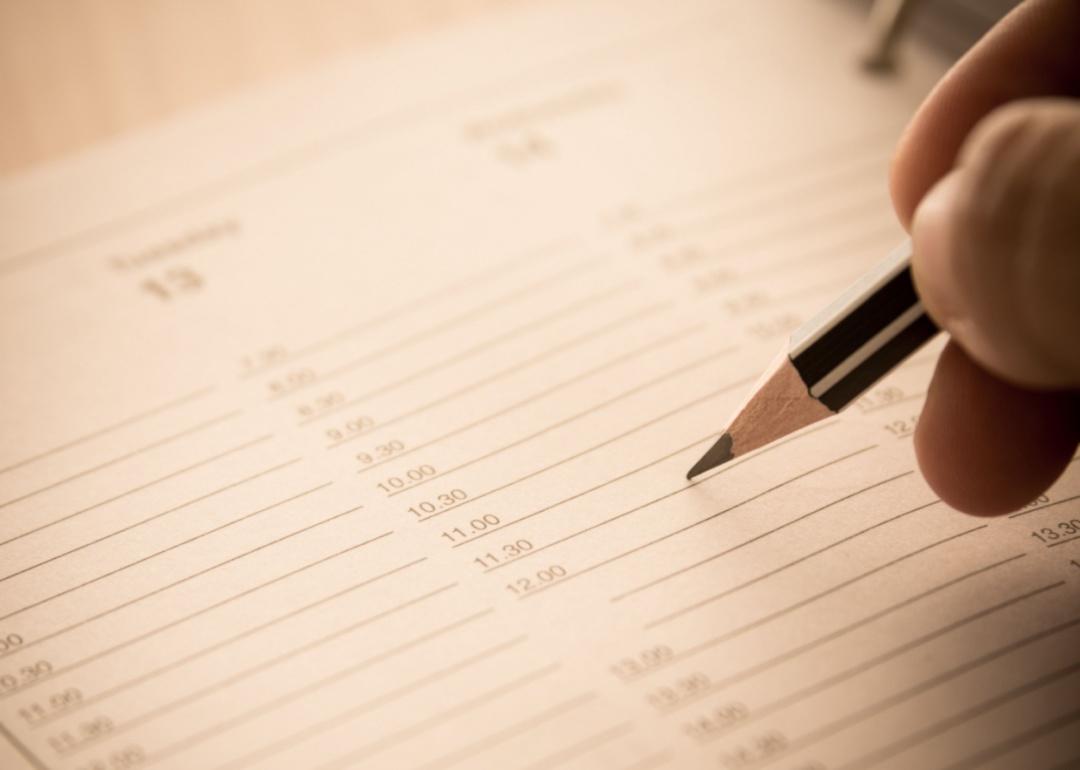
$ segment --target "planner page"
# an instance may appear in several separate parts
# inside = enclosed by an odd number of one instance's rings
[[[0,184],[0,766],[7,770],[283,770],[496,768],[512,770],[1059,768],[1080,766],[1080,476],[1074,464],[1052,490],[1013,516],[982,520],[947,509],[919,477],[910,440],[941,339],[926,347],[844,413],[693,480],[684,477],[791,332],[902,239],[886,193],[887,164],[899,131],[948,64],[912,41],[895,76],[870,76],[857,66],[864,21],[843,2],[599,0],[505,10],[331,63]]]

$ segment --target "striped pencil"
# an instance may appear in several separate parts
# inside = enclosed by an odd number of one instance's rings
[[[725,432],[686,475],[689,479],[840,411],[940,331],[926,314],[915,290],[910,269],[911,243],[907,240],[832,303],[793,333],[788,346],[757,383],[748,399],[737,409]]]

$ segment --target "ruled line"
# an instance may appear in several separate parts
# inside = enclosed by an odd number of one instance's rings
[[[445,394],[422,405],[397,415],[391,419],[380,422],[369,430],[359,434],[352,435],[331,444],[327,447],[332,449],[349,441],[369,435],[373,431],[387,427],[424,412],[434,407],[448,402],[461,395],[498,379],[507,374],[518,371],[523,367],[520,363],[458,389]],[[540,398],[600,370],[605,367],[600,367],[591,371],[579,374],[572,378],[517,403],[505,410],[509,411],[534,399]],[[617,360],[606,365],[614,365]],[[644,352],[647,347],[637,352]],[[488,417],[499,416],[495,414]]]
[[[752,314],[759,312],[772,312],[778,307],[789,308],[796,305],[798,301],[819,296],[826,293],[833,295],[837,294],[843,289],[851,286],[865,271],[860,269],[859,271],[852,271],[842,277],[797,290],[769,296],[767,303],[760,308],[748,312]]]
[[[622,480],[641,471],[656,465],[716,437],[716,432],[707,435],[645,464],[560,500],[545,507],[491,529],[454,546],[456,548],[473,542],[501,530],[547,512],[555,508]],[[789,442],[836,424],[835,422],[826,422],[773,443],[756,453],[732,461],[708,474],[704,474],[673,491],[653,500],[649,504],[656,502],[681,493],[737,466],[742,462],[759,454],[767,453]],[[455,511],[480,497],[469,499],[454,507]],[[756,378],[752,377],[735,384],[740,385]],[[427,520],[430,516],[419,521]]]
[[[599,258],[584,261],[564,270],[504,294],[493,300],[473,307],[451,318],[442,320],[419,331],[332,368],[317,372],[315,377],[271,396],[269,400],[278,400],[334,378],[426,339],[439,335],[454,327],[551,286],[594,268],[605,260]]]
[[[681,338],[697,332],[704,328],[705,324],[698,324],[651,341],[645,345],[611,359],[600,365],[587,369],[516,402],[468,423],[440,436],[428,443],[433,443],[458,434],[546,397],[562,389],[578,383],[606,369],[632,359],[649,351],[676,342]],[[711,354],[687,366],[640,385],[639,389],[654,384],[687,368],[697,365],[719,354]],[[393,423],[426,408],[430,405],[426,405],[418,410],[413,410],[392,420]],[[415,488],[418,483],[393,493],[389,496]],[[388,423],[383,423],[376,427],[385,427]]]
[[[458,363],[531,331],[563,318],[587,307],[591,307],[604,300],[635,288],[637,282],[627,282],[616,287],[606,289],[570,303],[552,313],[500,333],[479,343],[415,370],[395,380],[382,384],[333,407],[301,420],[298,425],[306,425],[363,403],[367,400],[397,388],[424,376],[440,371],[446,367]],[[554,347],[521,363],[503,370],[500,374],[510,373],[595,337],[628,321],[635,320],[671,307],[674,303],[669,301],[644,307],[614,321]],[[485,385],[489,379],[481,380]]]
[[[869,767],[883,760],[904,752],[953,728],[978,717],[1000,706],[1058,681],[1080,670],[1080,661],[1077,661],[984,700],[971,707],[951,716],[942,718],[937,723],[877,749],[850,763],[843,766],[840,770],[853,770]]]
[[[936,500],[907,510],[861,530],[758,576],[718,593],[705,598],[646,623],[643,628],[649,630],[679,617],[689,612],[694,611],[791,568],[872,531],[935,505],[940,501]],[[623,595],[617,595],[612,601],[622,600]]]
[[[897,224],[893,221],[887,221],[867,230],[862,230],[850,236],[809,248],[799,245],[795,254],[770,261],[760,267],[749,269],[740,269],[739,276],[744,279],[762,275],[767,275],[794,265],[800,266],[810,264],[820,267],[822,263],[838,258],[851,258],[865,254],[867,248],[880,244],[887,236],[897,234]]]
[[[1049,544],[1045,547],[1051,548],[1066,544],[1080,540],[1080,535],[1072,537]]]
[[[460,105],[462,97],[470,101],[520,87],[523,74],[528,73],[527,81],[538,82],[536,74],[555,70],[572,61],[579,62],[584,58],[610,61],[630,58],[626,52],[631,51],[636,58],[644,50],[656,50],[661,48],[658,38],[668,45],[672,39],[700,33],[703,21],[711,17],[702,15],[679,23],[680,33],[676,34],[675,24],[665,29],[663,36],[652,32],[594,48],[585,56],[572,54],[529,70],[523,70],[496,83],[490,82],[449,95],[437,97],[425,103],[378,114],[344,130],[312,140],[245,167],[105,220],[45,243],[0,258],[0,277],[78,249],[115,237],[130,228],[165,217],[178,210],[220,199],[227,194],[256,188],[265,183],[298,171],[308,165],[337,155],[348,148],[357,146],[363,139],[401,126],[429,122],[439,115],[438,111],[450,104]],[[612,57],[612,51],[624,54]]]
[[[170,629],[187,621],[240,599],[281,581],[393,534],[392,531],[334,552],[288,572],[244,590],[238,593],[100,651],[80,659],[63,667],[55,668],[46,676],[41,677],[21,688],[0,694],[0,699],[6,697],[80,667]],[[303,531],[317,527],[352,512],[350,510],[297,531],[188,577],[178,583],[186,581],[262,549],[276,544]],[[83,625],[176,585],[172,584],[73,625],[72,627]],[[69,627],[49,635],[49,639],[71,629]],[[33,640],[34,644],[43,641],[45,637]],[[25,649],[31,644],[27,643],[19,648]]]
[[[698,446],[716,435],[711,432],[706,436],[695,440],[645,464],[611,478],[600,484],[582,491],[518,518],[504,523],[476,535],[451,547],[456,548],[468,545],[480,539],[554,509],[566,503],[622,480],[643,470],[647,469]],[[451,510],[458,510],[470,503],[507,488],[590,452],[607,444],[611,441],[591,448],[501,486],[475,497],[471,497],[457,505],[419,519],[422,523]],[[642,425],[611,440],[615,440],[647,426]]]
[[[699,324],[652,341],[642,346],[560,381],[526,397],[457,428],[434,439],[431,443],[456,435],[525,406],[584,380],[600,372],[653,350],[678,341],[678,334],[688,335],[704,329],[705,324]],[[458,392],[441,397],[377,425],[372,430],[382,428],[413,416],[439,404],[447,402],[461,393],[470,391],[475,386],[471,385]],[[350,436],[329,446],[332,448],[365,434],[360,434],[355,436]],[[407,491],[418,485],[414,485],[398,491]],[[400,457],[400,452],[395,458]]]
[[[747,206],[743,197],[731,200],[735,205],[728,204],[717,210],[696,212],[677,223],[682,230],[710,232],[730,225],[733,220],[743,223],[750,220],[756,228],[779,229],[774,223],[777,218],[787,222],[791,212],[796,211],[805,215],[798,205],[778,207],[764,204],[782,201],[795,193],[789,188],[780,193],[772,193],[764,196],[764,200]],[[852,198],[865,204],[870,197],[877,198],[866,194],[869,187],[875,193],[880,193],[880,178],[856,167],[847,167],[844,173],[850,173],[850,178],[842,185],[807,184],[805,189],[814,191],[812,196],[797,196],[797,204],[818,203],[823,197],[829,206],[825,213],[813,208],[809,211],[816,214],[826,213],[834,207]],[[853,190],[860,194],[852,196]]]
[[[729,354],[733,351],[729,349],[708,355],[624,391],[599,403],[594,404],[569,416],[550,424],[539,430],[497,448],[441,471],[434,475],[388,494],[391,498],[446,476],[533,440],[538,437],[602,410],[613,404],[651,388],[662,382],[678,376]],[[448,437],[472,428],[524,405],[535,402],[535,398],[520,402],[512,407],[480,419],[463,428],[444,435],[422,446],[427,446]]]
[[[427,409],[436,406],[534,365],[545,359],[601,336],[627,323],[634,322],[669,309],[673,306],[673,302],[662,302],[647,306],[552,347],[542,352],[483,377],[457,389],[445,393],[437,399],[427,403],[423,407],[398,416],[387,422],[380,423],[377,427],[383,427]],[[339,410],[335,408],[306,419],[300,425],[307,424]],[[358,404],[364,397],[349,400],[352,406]]]
[[[947,767],[943,770],[970,770],[982,766],[988,761],[1009,753],[1075,722],[1080,721],[1080,708],[1076,708],[1070,711],[1046,721],[1007,740],[994,744]],[[1073,761],[1080,764],[1080,758]]]
[[[740,728],[799,703],[838,684],[875,668],[906,653],[913,651],[956,630],[1046,592],[1058,586],[1045,586],[1004,601],[959,619],[859,664],[763,706],[757,707],[744,719],[731,728]],[[1080,617],[1008,643],[939,673],[915,685],[878,702],[859,709],[858,718],[867,718],[895,705],[988,664],[1011,653],[1080,625]],[[710,741],[730,731],[710,735]]]
[[[671,578],[721,557],[818,513],[858,495],[900,478],[911,475],[913,471],[908,472],[883,480],[831,502],[764,533],[693,564],[612,597],[609,601],[616,602],[634,594],[660,584]],[[513,559],[488,568],[484,572],[490,572],[516,563],[528,557],[605,525],[614,519],[609,519],[583,529],[577,532],[527,552]],[[626,514],[620,514],[618,518]]]
[[[567,387],[600,372],[606,368],[623,362],[654,348],[662,347],[668,343],[675,340],[675,336],[671,335],[660,340],[651,342],[646,346],[633,351],[601,366],[593,368],[557,383],[552,387],[523,399],[486,416],[472,421],[446,433],[439,435],[424,443],[409,447],[405,451],[401,451],[386,460],[374,463],[355,472],[359,475],[376,469],[381,465],[391,462],[406,456],[417,450],[425,448],[476,427],[488,421],[509,413],[515,409],[533,403],[540,398]],[[674,371],[645,383],[626,393],[632,393],[677,375],[689,368],[702,365],[720,355],[731,351],[727,350],[707,355],[685,367],[680,367]],[[360,436],[355,435],[342,438],[342,440],[331,445],[327,448],[336,448],[339,444],[343,444]],[[518,372],[522,368],[515,365],[499,373],[498,377],[513,372]],[[383,428],[387,425],[405,418],[401,415],[391,420],[378,424],[375,428]],[[477,386],[477,382],[468,387],[459,391],[455,395],[473,390]],[[619,398],[613,398],[608,402],[604,402],[598,406],[605,406],[609,403],[615,403]],[[415,409],[408,412],[406,416],[413,416],[419,410]],[[444,403],[450,399],[444,396],[437,403]],[[424,409],[428,408],[430,404],[424,405]],[[407,487],[403,492],[414,487]]]
[[[34,770],[48,770],[47,766],[40,760],[34,752],[14,735],[14,734],[7,726],[0,722],[0,733],[15,750],[19,755],[23,757]]]
[[[773,173],[786,182],[795,181],[796,185],[777,192],[765,188],[765,201],[754,201],[750,207],[755,208],[765,202],[779,202],[792,195],[801,201],[805,193],[818,191],[823,181],[836,181],[832,178],[835,173],[845,175],[858,168],[858,173],[867,173],[859,165],[876,161],[884,166],[890,156],[881,152],[878,142],[894,141],[895,127],[876,129],[856,138],[849,138],[834,147],[820,147],[807,158],[801,155],[772,163],[772,175],[759,166],[754,172],[746,172],[721,184],[709,184],[710,191],[685,192],[655,206],[656,211],[668,215],[680,211],[693,211],[713,204],[719,198],[724,208],[734,214],[742,213],[745,193],[730,198],[733,189],[743,191],[746,185],[758,185],[763,181],[774,185]],[[803,171],[810,162],[823,162],[822,167],[801,178],[792,177],[793,170]],[[866,148],[869,155],[860,158],[852,154],[853,145],[873,143],[873,147]],[[711,213],[717,217],[725,211]]]
[[[360,332],[369,331],[392,321],[396,321],[401,314],[414,311],[416,307],[470,289],[503,273],[511,271],[521,264],[571,248],[576,244],[571,238],[566,238],[529,250],[524,254],[503,261],[495,267],[475,273],[382,311],[350,326],[296,348],[287,349],[285,357],[244,372],[239,379],[249,379],[261,376],[274,369],[293,363],[298,359],[332,346]]]
[[[763,763],[770,763],[793,751],[810,746],[875,716],[897,705],[913,698],[937,686],[978,667],[970,664],[965,664],[924,681],[862,708],[856,712],[842,718],[835,720],[788,743],[783,752],[767,758]],[[1005,602],[1005,607],[1060,586],[1062,582],[1043,587]],[[986,659],[979,666],[991,662],[1002,654],[993,653],[982,657]]]
[[[270,743],[216,768],[216,770],[244,767],[268,755],[346,722],[385,703],[389,703],[449,675],[459,671],[505,649],[511,649],[524,641],[526,636],[519,636],[489,649],[415,680],[408,684],[385,693],[376,698],[354,706],[328,719],[324,719],[304,729],[293,732],[283,739]],[[491,612],[490,609],[446,626],[445,630],[452,630]],[[369,661],[375,662],[388,658],[400,650],[391,650]],[[434,638],[442,631],[425,634],[424,638]],[[186,748],[186,743],[176,743],[178,749]]]
[[[647,307],[642,311],[630,314],[590,332],[558,345],[517,364],[512,365],[443,396],[433,402],[429,402],[419,409],[414,409],[389,421],[375,426],[381,428],[434,406],[444,403],[458,396],[495,381],[507,375],[516,373],[548,357],[606,333],[629,321],[636,321],[647,316],[670,308],[670,301]],[[389,458],[360,469],[357,473],[363,473],[376,467],[392,461],[453,434],[446,434],[421,445],[412,447]],[[350,436],[329,446],[331,448],[359,436]]]
[[[485,704],[550,675],[560,668],[560,664],[552,664],[532,671],[507,683],[487,691],[478,696],[470,698],[436,714],[390,734],[382,738],[319,766],[313,770],[325,770],[362,759],[390,748],[446,721],[451,720]],[[242,765],[234,762],[215,770],[229,770]]]
[[[302,458],[293,459],[274,466],[178,505],[113,531],[104,535],[0,578],[0,583],[83,550],[187,507],[244,484],[295,464]],[[3,620],[27,609],[34,607],[85,586],[185,544],[255,515],[250,514],[227,524],[213,528],[193,537],[87,581],[0,617]],[[331,481],[322,486],[329,486]]]
[[[305,605],[295,608],[264,622],[193,652],[169,663],[141,674],[88,697],[84,694],[82,699],[58,712],[53,712],[34,724],[34,728],[42,727],[90,705],[94,705],[116,694],[141,684],[155,677],[178,668],[238,641],[249,637],[299,615],[425,562],[428,557],[422,557],[360,581]]]
[[[108,504],[151,487],[159,483],[179,476],[197,468],[205,466],[231,455],[274,438],[272,434],[267,434],[246,442],[150,481],[57,519],[18,534],[0,542],[1,547],[89,512]]]
[[[1009,514],[1008,518],[1013,519],[1022,517],[1034,513],[1040,512],[1075,500],[1080,499],[1080,494],[1076,494],[1062,499],[1049,502],[1031,509],[1020,511],[1015,513]]]
[[[915,400],[926,397],[926,392],[919,392],[904,396],[898,399],[874,405],[860,410],[859,414],[865,415],[886,409]]]
[[[563,762],[570,760],[594,750],[615,740],[625,735],[633,730],[633,724],[629,722],[625,722],[603,731],[553,753],[527,766],[521,770],[546,770],[550,768],[561,766]]]
[[[83,435],[77,438],[21,460],[0,469],[0,475],[37,461],[54,454],[76,446],[146,418],[208,395],[216,389],[212,385],[198,390],[107,426]]]
[[[876,482],[829,502],[762,533],[690,564],[670,572],[612,597],[611,601],[615,602],[662,584],[671,579],[730,554],[763,539],[867,492],[874,490],[892,482],[912,475],[915,471],[907,471]]]
[[[90,585],[90,584],[103,579],[129,568],[141,563],[157,554],[152,554],[144,558],[140,558],[119,568],[106,573],[106,575],[99,576],[86,581],[47,598],[41,599],[34,603],[12,611],[4,616],[0,620],[5,620],[34,607],[37,607],[48,602],[55,598],[79,589],[84,585]],[[297,494],[266,506],[244,516],[243,518],[250,518],[261,513],[265,513],[293,501],[312,494],[333,484],[333,482],[328,482],[310,488]],[[25,644],[4,654],[12,654],[31,646],[40,643],[46,639],[52,638],[52,634],[37,638],[29,641]],[[170,587],[190,578],[185,578],[177,583],[173,583],[164,587]],[[147,597],[153,594],[146,594]],[[166,552],[171,549],[165,549]],[[114,610],[108,610],[109,613]]]
[[[453,765],[497,746],[577,708],[596,699],[596,693],[587,693],[563,702],[517,722],[482,739],[469,744],[455,751],[416,767],[414,770],[432,770]]]
[[[805,653],[844,636],[856,630],[960,583],[1022,558],[1021,554],[985,566],[951,579],[932,588],[890,605],[863,618],[752,666],[714,682],[692,698],[685,699],[664,711],[670,713],[739,682],[771,669]],[[768,621],[754,621],[730,632],[689,648],[678,654],[680,658],[690,657]],[[782,616],[783,612],[774,614],[769,620]]]
[[[785,437],[772,442],[763,447],[737,457],[688,481],[687,487],[697,486],[706,482],[760,456],[764,455],[787,444],[801,439],[841,424],[839,421],[827,419],[798,430]],[[715,432],[711,435],[714,439],[719,437],[720,433]],[[740,381],[744,384],[747,380]],[[747,379],[752,381],[753,377]]]
[[[114,726],[110,732],[101,734],[99,739],[106,739],[154,720],[176,709],[190,704],[319,647],[378,621],[413,607],[456,587],[458,583],[452,583],[401,603],[259,663],[240,670],[226,678],[195,690]],[[277,696],[272,699],[190,735],[173,745],[155,753],[155,758],[159,759],[189,748],[212,737],[274,710],[397,654],[489,615],[492,610],[484,610],[424,634],[416,640],[394,646],[390,650],[349,665]],[[81,743],[77,750],[81,750],[94,740]]]
[[[825,468],[876,448],[878,445],[872,445],[825,463],[778,484],[738,503],[671,532],[587,567],[571,573],[556,581],[542,585],[520,596],[520,601],[566,583],[573,579],[590,573],[598,569],[704,524],[784,486]],[[691,489],[692,484],[681,489],[650,501],[608,519],[601,524],[607,524],[650,506],[658,502]]]
[[[873,212],[859,217],[859,228],[853,232],[850,218],[831,219],[828,212],[822,212],[823,216],[816,218],[821,222],[813,233],[818,237],[811,246],[804,241],[805,231],[781,233],[775,243],[771,243],[772,236],[755,237],[733,249],[732,242],[720,243],[713,258],[722,264],[738,264],[739,279],[752,281],[779,273],[790,274],[795,271],[813,267],[815,274],[824,266],[831,264],[834,271],[840,269],[845,263],[860,260],[864,261],[868,251],[886,253],[902,234],[894,219],[876,216],[882,212]],[[748,256],[757,258],[748,260],[757,264],[753,267],[746,264]],[[763,259],[770,254],[779,254],[775,259]],[[741,259],[736,263],[729,261]]]
[[[703,396],[688,401],[677,407],[603,441],[501,485],[469,498],[457,505],[453,506],[451,510],[457,510],[468,504],[472,503],[579,458],[651,426],[736,388],[747,384],[755,378],[751,377],[717,389]],[[610,479],[605,483],[610,484],[671,458],[701,444],[716,434],[712,433],[621,475]],[[453,548],[467,545],[483,536],[503,528],[500,527],[454,545]],[[443,511],[418,519],[424,521],[444,512]],[[523,519],[517,519],[502,526],[509,526]]]
[[[688,658],[784,616],[788,613],[809,605],[819,599],[832,594],[886,569],[945,544],[987,528],[989,525],[984,524],[935,541],[864,572],[859,575],[836,584],[821,592],[748,623],[680,651],[664,662],[664,666]],[[1009,564],[1026,555],[1018,554],[946,581],[941,584],[873,613],[861,620],[843,627],[837,632],[833,632],[797,649],[799,653],[814,648],[888,615],[958,583],[980,575],[989,570]],[[795,656],[789,652],[780,657],[784,660]]]
[[[103,469],[137,456],[142,453],[159,447],[207,428],[237,417],[241,414],[243,410],[236,410],[211,419],[192,427],[158,440],[134,450],[96,465],[32,491],[0,503],[0,509],[4,508],[89,475]]]
[[[745,252],[747,248],[764,243],[781,242],[785,236],[800,235],[832,220],[843,221],[851,217],[880,208],[882,201],[875,197],[862,194],[849,201],[845,201],[842,205],[835,203],[824,210],[809,212],[791,209],[785,211],[786,218],[781,224],[774,223],[763,230],[757,230],[723,243],[716,248],[716,254]],[[706,235],[730,225],[722,220],[717,222],[702,222],[690,225],[683,225],[682,230],[693,235],[701,234]],[[796,210],[799,216],[791,216]]]
[[[682,650],[651,669],[638,675],[643,676],[697,654],[800,609],[889,568],[955,540],[986,528],[988,524],[940,539],[832,586],[818,593],[734,629]],[[1020,554],[979,569],[915,597],[888,608],[844,629],[843,633],[856,629],[907,605],[963,580],[1023,558],[1024,554]],[[805,649],[811,649],[820,643],[813,643]],[[829,636],[824,639],[829,642],[834,636]],[[782,658],[790,657],[786,654]]]

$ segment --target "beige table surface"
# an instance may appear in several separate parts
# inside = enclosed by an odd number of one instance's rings
[[[539,0],[0,0],[0,176],[60,157],[223,96],[235,90],[310,65],[322,59],[386,42],[415,31],[430,29],[499,7]]]

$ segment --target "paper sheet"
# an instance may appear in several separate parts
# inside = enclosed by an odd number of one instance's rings
[[[910,438],[936,349],[921,353],[844,415],[688,484],[683,477],[789,331],[898,241],[883,182],[890,149],[904,121],[945,65],[914,49],[897,79],[866,78],[853,64],[860,22],[840,4],[623,0],[510,12],[296,78],[0,186],[0,434],[0,767],[68,770],[346,768],[605,768],[1061,768],[1080,755],[1080,476],[1073,468],[1051,492],[1014,517],[983,521],[946,510],[915,473]]]

